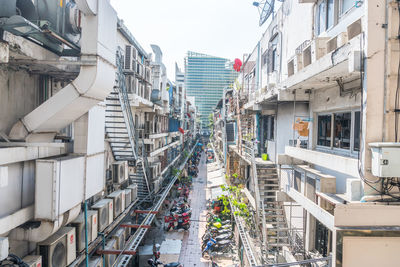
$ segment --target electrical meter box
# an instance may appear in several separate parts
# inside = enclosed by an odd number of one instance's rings
[[[371,171],[374,176],[381,177],[400,177],[400,143],[380,142],[374,143],[368,143],[372,151],[372,166]]]

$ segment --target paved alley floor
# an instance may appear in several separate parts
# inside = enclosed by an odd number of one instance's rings
[[[201,239],[206,229],[207,199],[218,196],[222,191],[220,185],[224,184],[224,176],[220,167],[217,163],[212,163],[206,164],[206,159],[205,155],[202,155],[199,166],[199,172],[198,177],[193,179],[193,187],[189,197],[190,204],[192,209],[192,222],[189,231],[184,233],[179,261],[186,267],[197,266],[195,267],[211,266],[212,263],[202,258],[201,243]],[[219,267],[235,266],[230,258],[216,258],[215,260]]]
[[[192,218],[191,226],[188,232],[185,232],[182,242],[182,246],[179,260],[185,267],[194,266],[200,267],[209,266],[208,262],[202,258],[201,243],[201,238],[204,233],[206,225],[206,216],[207,210],[206,206],[207,200],[207,164],[205,163],[206,159],[205,155],[203,154],[200,161],[198,177],[193,179],[193,187],[189,197],[189,202],[192,209],[192,213],[191,220]]]

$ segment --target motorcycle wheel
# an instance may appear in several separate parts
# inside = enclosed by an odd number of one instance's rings
[[[184,226],[183,224],[183,229],[186,230],[188,230],[190,228],[190,224],[185,224]]]

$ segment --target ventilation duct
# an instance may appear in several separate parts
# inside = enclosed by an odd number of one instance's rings
[[[107,0],[77,0],[76,3],[83,13],[81,27],[82,25],[81,48],[81,61],[88,61],[94,63],[90,65],[82,65],[79,76],[72,82],[19,121],[13,127],[9,135],[12,140],[24,140],[27,142],[47,142],[52,141],[57,132],[67,126],[90,110],[89,109],[105,99],[112,89],[115,81],[115,64],[116,42],[117,18],[116,13]]]

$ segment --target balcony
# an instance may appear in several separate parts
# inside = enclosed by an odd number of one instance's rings
[[[341,40],[339,45],[336,44],[337,48],[331,50],[333,40],[326,38],[318,38],[312,41],[302,52],[301,60],[298,59],[298,55],[295,59],[303,64],[294,63],[292,58],[288,63],[288,69],[294,68],[290,76],[279,85],[282,91],[288,91],[301,88],[308,88],[319,89],[337,85],[336,79],[342,78],[349,81],[360,77],[360,41],[361,35],[359,34],[345,43]],[[277,99],[284,100],[290,97],[292,101],[293,96],[283,93]],[[336,41],[339,42],[337,37]]]
[[[301,148],[296,147],[286,146],[285,149],[285,155],[295,159],[319,166],[352,176],[353,177],[359,177],[358,168],[358,160],[354,158],[347,157],[329,153]],[[280,164],[286,164],[282,161],[277,163]]]

